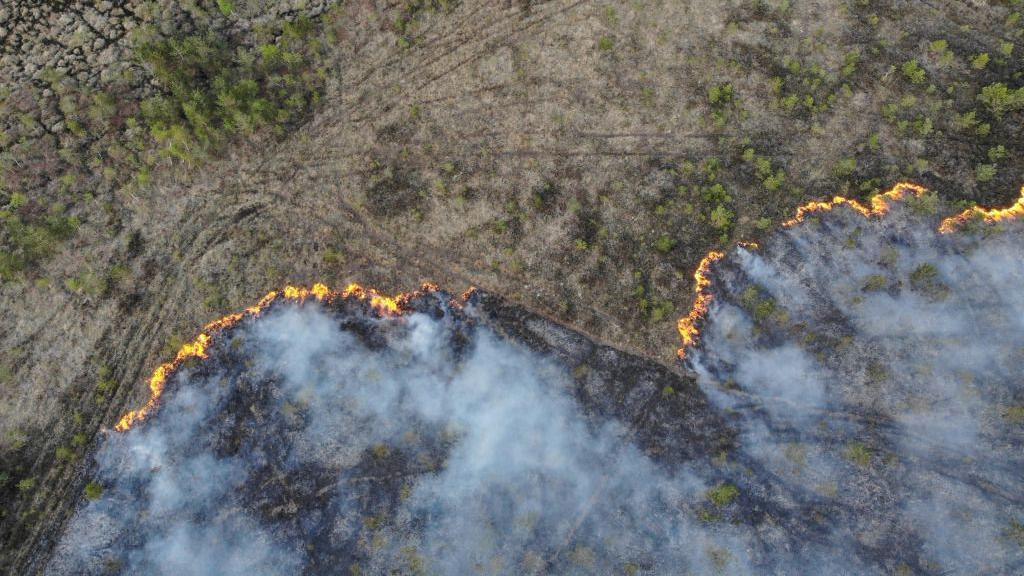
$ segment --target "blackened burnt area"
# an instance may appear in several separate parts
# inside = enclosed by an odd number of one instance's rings
[[[168,384],[171,395],[179,386],[215,378],[226,391],[218,406],[212,406],[197,443],[189,449],[209,450],[220,459],[229,458],[244,465],[247,476],[234,495],[237,506],[252,513],[262,527],[281,541],[303,543],[304,574],[329,574],[368,562],[371,549],[367,546],[381,526],[393,521],[404,497],[420,477],[442,470],[453,443],[458,441],[437,424],[420,421],[406,423],[411,431],[396,439],[366,448],[351,465],[327,465],[295,457],[296,443],[309,423],[308,407],[288,401],[279,376],[255,368],[244,330],[229,329],[216,337],[205,361],[190,361],[186,366],[188,378],[173,377]],[[396,326],[382,321],[366,302],[350,299],[338,299],[324,305],[335,315],[339,329],[354,336],[371,351],[387,348],[387,332]],[[437,319],[449,313],[444,295],[427,294],[409,305]],[[470,338],[460,327],[471,324],[464,316],[450,316],[456,329],[451,330],[452,346],[458,357],[466,349]],[[274,304],[263,313],[272,315],[281,304]]]
[[[730,449],[735,441],[735,433],[709,403],[707,397],[692,378],[651,360],[595,343],[583,335],[567,329],[547,319],[506,302],[498,296],[474,290],[469,303],[478,309],[481,322],[503,336],[562,363],[571,371],[574,381],[573,395],[588,418],[599,421],[613,419],[627,427],[635,443],[658,462],[670,466],[713,456]]]

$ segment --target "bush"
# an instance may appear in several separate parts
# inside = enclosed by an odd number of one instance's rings
[[[710,214],[711,223],[716,228],[725,231],[727,231],[731,226],[734,213],[726,208],[724,205],[719,204]]]
[[[650,310],[650,318],[651,322],[656,323],[660,322],[665,319],[670,317],[674,310],[674,306],[670,301],[664,300],[655,300],[655,301]]]
[[[62,214],[63,207],[54,204],[44,216],[35,216],[29,219],[23,219],[15,214],[8,215],[3,221],[3,232],[0,236],[3,240],[4,250],[0,250],[0,281],[10,281],[22,272],[33,267],[56,252],[60,244],[74,235],[80,225],[76,217],[67,217]]]
[[[868,292],[885,290],[888,285],[888,280],[886,276],[882,275],[870,275],[865,280],[863,290]]]
[[[845,455],[847,459],[856,465],[862,468],[866,468],[871,465],[872,451],[863,443],[856,442],[848,446]]]
[[[833,170],[834,173],[837,178],[845,178],[851,176],[856,170],[857,166],[857,162],[855,158],[850,157],[848,158],[844,158],[837,162]]]
[[[712,87],[709,91],[709,102],[714,107],[719,107],[724,106],[733,102],[735,96],[732,84],[726,83]]]
[[[939,271],[934,265],[925,263],[919,266],[909,275],[910,284],[912,289],[925,295],[934,300],[941,299],[948,295],[949,288],[941,282]]]
[[[666,234],[662,234],[655,242],[654,246],[657,251],[662,254],[668,254],[675,246],[677,242]]]
[[[90,482],[85,486],[84,493],[88,500],[93,501],[99,500],[103,494],[103,489],[102,485],[96,482]]]
[[[994,164],[978,164],[975,169],[975,178],[977,182],[982,183],[991,181],[997,175],[997,166]]]
[[[993,115],[1000,118],[1007,113],[1024,109],[1024,88],[1011,89],[1002,83],[994,83],[984,87],[977,99],[987,106]]]
[[[739,490],[737,487],[727,483],[723,483],[707,491],[706,496],[716,507],[722,508],[727,506],[734,502],[739,497]]]
[[[1007,157],[1008,153],[1004,145],[1000,144],[1000,145],[994,147],[990,147],[987,153],[989,159],[993,164]]]
[[[223,15],[227,17],[231,16],[235,9],[234,3],[230,0],[217,0],[217,4],[218,8]]]
[[[923,84],[927,78],[925,70],[920,66],[916,60],[911,60],[904,63],[901,68],[904,75],[911,83],[916,85]]]
[[[17,488],[20,493],[27,493],[31,491],[35,488],[36,482],[35,478],[24,478],[17,483]]]
[[[1010,406],[1004,411],[1003,416],[1009,423],[1017,425],[1024,424],[1024,406]]]

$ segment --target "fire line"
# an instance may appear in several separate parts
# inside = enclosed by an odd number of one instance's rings
[[[205,325],[202,332],[193,340],[183,345],[176,354],[173,360],[158,366],[149,379],[150,398],[141,408],[126,413],[113,428],[118,432],[125,432],[151,415],[158,406],[168,380],[182,364],[193,358],[205,359],[216,334],[237,324],[247,317],[259,317],[271,304],[279,299],[302,302],[312,298],[319,302],[328,302],[338,298],[365,301],[382,316],[398,316],[407,311],[409,301],[423,294],[438,291],[438,286],[424,283],[419,291],[404,293],[391,297],[382,295],[371,289],[366,289],[357,284],[351,284],[340,291],[332,291],[323,283],[316,283],[310,288],[287,286],[282,290],[269,292],[256,304],[239,313],[230,314]]]
[[[943,220],[939,228],[940,233],[947,234],[956,231],[968,222],[979,219],[986,223],[994,223],[1024,217],[1024,187],[1022,187],[1020,198],[1009,207],[1001,209],[988,209],[976,207],[970,208],[955,216]]]
[[[791,228],[805,221],[808,217],[829,212],[840,206],[849,207],[866,218],[880,218],[889,212],[893,202],[904,201],[909,194],[918,197],[927,192],[925,187],[902,181],[888,191],[872,197],[868,206],[857,201],[838,196],[829,201],[814,201],[797,208],[795,216],[782,224],[782,228]],[[679,320],[677,326],[683,345],[678,351],[678,357],[684,361],[688,349],[692,348],[698,343],[701,327],[713,300],[711,270],[713,264],[724,257],[726,253],[719,251],[711,251],[701,261],[694,274],[695,301],[689,314]],[[943,220],[938,229],[939,233],[946,234],[959,230],[967,222],[979,219],[986,223],[994,223],[1024,217],[1024,186],[1020,197],[1011,207],[1000,209],[988,209],[976,207],[966,210],[960,214]],[[751,242],[738,242],[739,246],[756,250],[759,245]]]
[[[439,290],[435,284],[424,284],[419,291],[389,297],[354,283],[339,291],[333,291],[320,282],[309,288],[286,286],[283,290],[270,292],[257,303],[241,312],[228,315],[207,324],[196,338],[179,349],[173,360],[158,366],[149,379],[150,398],[141,408],[126,413],[113,428],[119,432],[125,432],[148,417],[157,407],[168,379],[184,363],[193,358],[204,359],[215,335],[219,332],[234,326],[247,317],[257,317],[277,299],[302,302],[311,298],[320,301],[329,301],[337,298],[367,301],[371,308],[383,316],[398,316],[407,310],[407,303],[416,296]],[[902,201],[909,195],[919,197],[926,191],[925,187],[903,181],[888,191],[871,198],[868,206],[857,201],[838,196],[829,201],[814,201],[797,208],[795,216],[782,224],[783,228],[791,228],[805,221],[808,217],[829,212],[840,206],[849,207],[866,218],[880,218],[890,211],[893,202]],[[677,328],[683,343],[677,356],[684,361],[687,351],[698,343],[703,322],[713,301],[711,268],[714,264],[725,257],[725,251],[711,251],[702,259],[694,273],[694,303],[689,313],[677,321]],[[980,220],[986,223],[995,223],[1024,217],[1024,186],[1020,198],[1012,205],[1003,209],[973,207],[957,215],[944,219],[937,230],[943,234],[955,232],[971,221]],[[754,242],[739,242],[739,246],[754,250],[760,247]],[[472,290],[463,295],[464,301]]]

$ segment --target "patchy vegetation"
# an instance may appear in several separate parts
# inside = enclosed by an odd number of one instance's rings
[[[163,93],[141,101],[141,116],[160,154],[190,165],[211,154],[218,153],[234,138],[251,135],[266,127],[279,136],[306,118],[319,98],[326,78],[311,65],[323,50],[322,40],[314,37],[314,24],[306,17],[293,22],[284,22],[278,40],[253,46],[233,45],[229,38],[206,34],[166,38],[158,37],[142,40],[136,50],[138,57],[151,72]]]

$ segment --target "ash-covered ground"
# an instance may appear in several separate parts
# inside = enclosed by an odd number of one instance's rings
[[[739,248],[713,267],[712,301],[700,346],[686,356],[693,379],[590,341],[481,292],[457,305],[442,291],[423,295],[400,317],[382,317],[358,300],[282,302],[216,336],[207,360],[186,365],[171,378],[158,413],[124,434],[111,433],[96,456],[101,498],[80,505],[46,570],[52,574],[1012,574],[1024,571],[1024,394],[1020,366],[1024,356],[1023,239],[1017,224],[943,236],[919,202],[876,220],[842,208],[777,234],[758,252]]]

